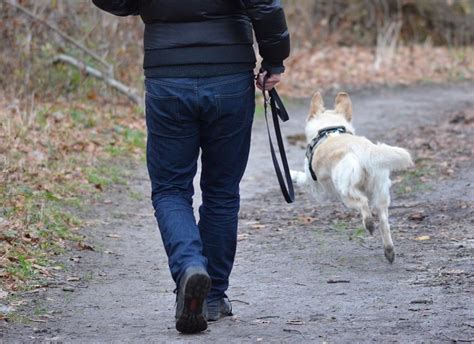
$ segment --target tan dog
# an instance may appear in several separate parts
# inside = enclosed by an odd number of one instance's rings
[[[334,110],[326,110],[321,96],[318,91],[313,97],[305,129],[307,141],[309,146],[305,163],[305,172],[291,171],[293,181],[300,185],[310,184],[313,192],[318,196],[337,196],[347,207],[360,210],[365,228],[372,234],[374,230],[373,214],[377,214],[379,218],[385,256],[389,262],[393,263],[395,255],[388,218],[388,209],[390,201],[389,189],[391,185],[389,177],[391,171],[406,169],[413,165],[410,154],[404,149],[383,144],[374,144],[364,137],[354,135],[354,129],[351,124],[352,116],[352,103],[347,93],[339,93],[336,98]]]

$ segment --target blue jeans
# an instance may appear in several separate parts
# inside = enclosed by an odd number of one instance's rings
[[[213,301],[224,296],[235,257],[239,206],[239,184],[244,173],[248,159],[255,102],[255,88],[252,72],[203,78],[152,78],[146,80],[146,120],[148,132],[147,153],[147,164],[152,186],[152,200],[155,214],[169,261],[170,271],[176,284],[188,266],[201,266],[206,267],[213,283],[207,300]],[[199,209],[200,219],[197,225],[192,206],[193,181],[197,168],[197,160],[201,149],[202,170],[200,183],[202,194],[202,204]]]

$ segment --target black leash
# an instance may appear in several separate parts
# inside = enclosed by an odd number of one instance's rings
[[[266,82],[269,76],[269,72],[264,78],[263,83],[264,110],[271,153],[274,167],[282,193],[287,203],[292,203],[295,199],[294,190],[288,163],[286,156],[284,145],[278,117],[284,122],[288,121],[289,117],[284,105],[275,88],[268,91],[268,98],[265,89]],[[269,125],[268,116],[268,104],[270,104],[276,137],[285,176],[283,176],[272,141]]]

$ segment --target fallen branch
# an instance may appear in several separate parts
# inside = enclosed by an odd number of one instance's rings
[[[113,66],[100,56],[96,53],[86,47],[82,44],[66,34],[56,27],[44,19],[40,17],[33,12],[15,2],[5,1],[5,3],[13,7],[22,12],[36,21],[42,24],[50,29],[56,33],[68,42],[81,50],[92,57],[99,62],[105,67],[106,67],[109,74],[112,76]]]
[[[69,64],[77,68],[87,74],[95,77],[104,81],[106,84],[124,94],[132,101],[139,105],[142,103],[142,98],[137,90],[126,85],[113,78],[106,75],[100,71],[92,67],[85,64],[84,62],[80,61],[73,57],[63,54],[61,54],[56,56],[53,60],[53,64],[62,63]]]

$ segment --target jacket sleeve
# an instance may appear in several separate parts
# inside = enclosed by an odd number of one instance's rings
[[[139,0],[92,0],[93,3],[99,8],[112,14],[119,16],[138,15],[139,13]]]
[[[259,48],[259,53],[263,59],[262,64],[262,68],[272,73],[282,73],[284,70],[283,61],[289,56],[290,50],[290,39],[284,12],[280,0],[242,0],[245,10],[251,21],[254,29]]]

